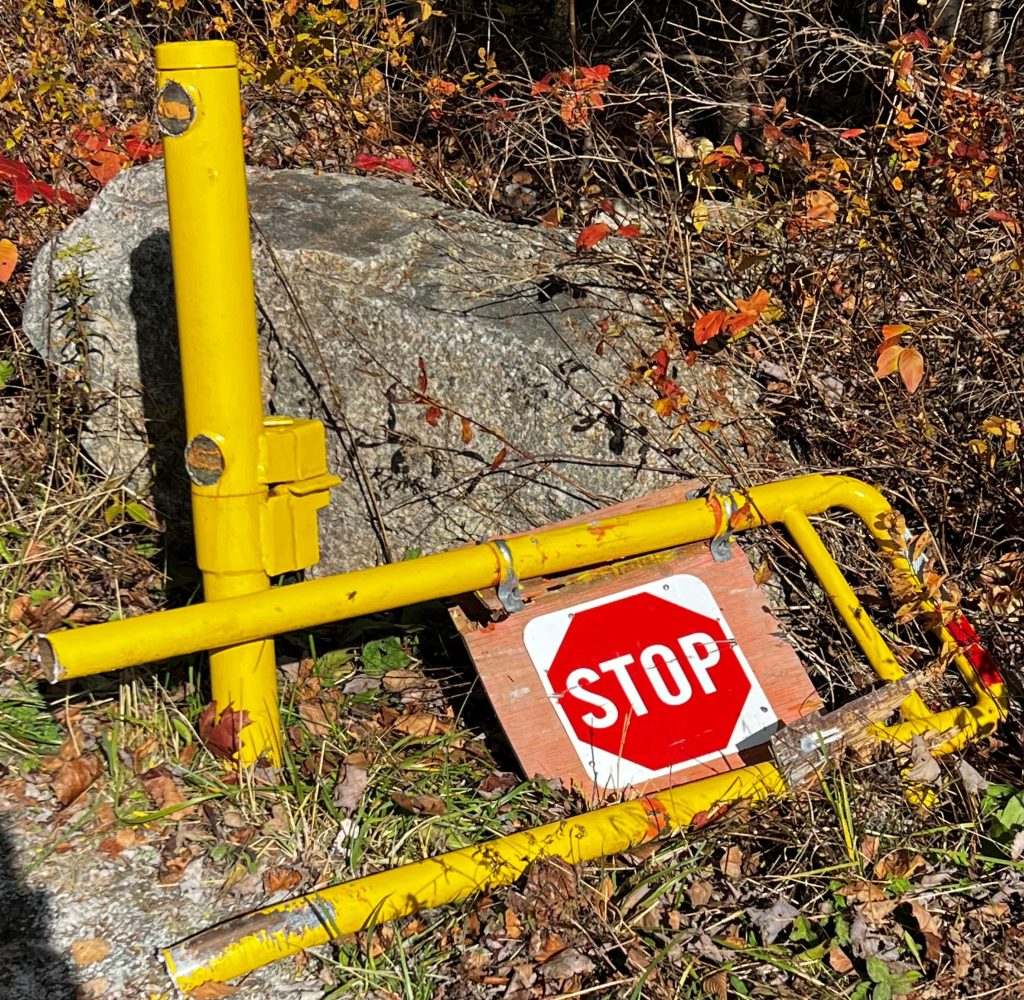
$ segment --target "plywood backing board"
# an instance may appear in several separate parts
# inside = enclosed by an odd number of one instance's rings
[[[525,773],[569,781],[592,799],[632,790],[640,793],[717,774],[767,758],[769,738],[775,729],[821,707],[821,701],[755,582],[749,561],[736,544],[732,560],[715,562],[706,543],[698,543],[580,572],[522,582],[526,608],[506,616],[493,591],[468,596],[452,612],[500,721]],[[562,524],[577,523],[683,501],[692,484],[685,483]],[[597,692],[611,690],[612,678],[622,683],[612,705]],[[735,714],[735,728],[717,742],[713,729],[728,730]],[[627,669],[617,655],[624,652],[633,659]]]

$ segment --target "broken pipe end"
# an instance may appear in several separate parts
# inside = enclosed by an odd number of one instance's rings
[[[47,679],[51,684],[56,684],[68,678],[64,667],[61,663],[53,646],[46,634],[36,634],[38,658]]]

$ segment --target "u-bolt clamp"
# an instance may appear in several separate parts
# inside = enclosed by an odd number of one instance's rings
[[[497,553],[500,570],[500,575],[496,593],[499,601],[506,612],[510,614],[523,609],[525,605],[520,594],[520,585],[519,580],[515,572],[512,554],[506,541],[502,539],[488,540],[488,545]]]
[[[709,540],[712,558],[719,563],[730,561],[733,556],[732,546],[734,541],[734,532],[732,528],[732,519],[738,508],[735,497],[731,492],[714,492],[709,488],[699,488],[688,492],[687,499],[705,499],[710,506],[718,505],[720,518],[717,533]]]

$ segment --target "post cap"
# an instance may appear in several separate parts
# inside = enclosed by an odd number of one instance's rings
[[[189,41],[165,43],[156,46],[155,51],[156,67],[158,71],[228,68],[237,67],[237,47],[235,43],[227,40],[213,40],[211,41]]]

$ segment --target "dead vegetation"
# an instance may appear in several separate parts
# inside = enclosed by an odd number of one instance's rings
[[[627,382],[671,425],[692,420],[673,374],[699,357],[749,370],[763,387],[763,406],[802,468],[848,472],[883,486],[919,532],[935,537],[934,583],[965,605],[1016,685],[1024,575],[1022,167],[1022,19],[1011,3],[863,4],[437,4],[259,2],[27,0],[0,11],[0,495],[0,578],[6,612],[0,678],[0,781],[6,808],[52,811],[52,850],[99,851],[111,858],[158,850],[160,882],[175,884],[199,856],[218,874],[227,911],[569,814],[579,803],[541,782],[519,783],[455,646],[435,643],[439,608],[293,640],[283,686],[289,750],[283,777],[224,772],[197,661],[55,692],[32,681],[31,632],[144,611],[193,593],[166,594],[167,560],[156,511],[95,474],[76,442],[88,395],[81,381],[45,369],[18,330],[32,256],[117,170],[160,154],[149,127],[152,43],[178,37],[233,37],[243,50],[248,154],[253,163],[394,174],[451,202],[529,225],[561,226],[662,311],[643,342],[618,343]],[[1001,736],[931,774],[939,803],[924,817],[905,803],[895,759],[846,762],[820,790],[580,871],[539,863],[516,889],[383,927],[298,961],[319,968],[327,995],[421,998],[609,995],[627,997],[1018,997],[1024,990],[1020,861],[1024,815],[1018,724],[1011,719]],[[822,691],[837,701],[866,682],[858,656],[782,540],[765,541],[765,570],[789,608],[784,622]],[[838,524],[827,531],[859,593],[881,620],[897,612],[872,556]],[[89,323],[88,283],[64,291],[69,325]],[[913,628],[898,633],[912,662],[926,649]],[[751,481],[776,475],[751,456]]]

